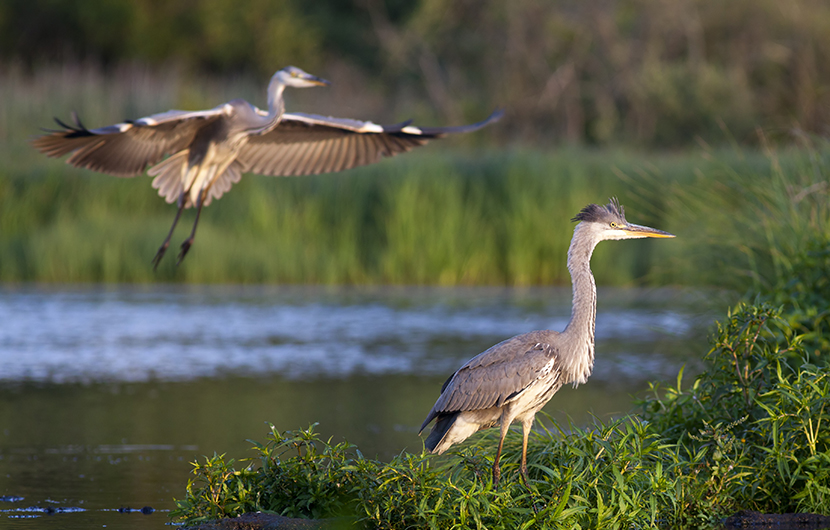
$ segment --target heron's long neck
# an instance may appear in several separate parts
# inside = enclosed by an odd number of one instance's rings
[[[283,83],[275,79],[272,79],[268,88],[268,116],[273,125],[276,125],[284,112],[284,103],[283,94],[285,87]]]
[[[590,269],[590,259],[597,242],[587,230],[583,232],[578,224],[569,249],[567,265],[572,279],[573,291],[573,302],[571,319],[562,335],[569,347],[568,358],[563,360],[574,383],[583,383],[591,373],[594,359],[594,344],[596,309],[596,287],[593,275]]]

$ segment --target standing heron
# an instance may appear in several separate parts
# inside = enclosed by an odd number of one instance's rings
[[[584,384],[592,371],[594,360],[594,339],[596,308],[596,286],[590,267],[590,258],[595,247],[600,241],[650,237],[669,238],[676,236],[666,232],[626,222],[623,209],[614,198],[607,206],[587,205],[571,221],[578,222],[569,248],[567,264],[573,283],[573,303],[571,319],[564,331],[540,330],[519,335],[499,343],[468,361],[447,379],[436,402],[420,428],[421,433],[434,418],[436,423],[425,442],[426,449],[439,455],[454,444],[462,442],[479,430],[500,425],[500,438],[493,466],[493,482],[497,486],[500,476],[499,461],[505,437],[513,421],[522,422],[523,440],[520,474],[527,484],[526,454],[529,434],[536,414],[564,384]]]
[[[340,171],[377,162],[383,157],[405,152],[448,134],[474,131],[500,118],[501,112],[497,111],[484,121],[466,126],[421,128],[404,123],[385,127],[371,122],[296,113],[284,113],[283,91],[287,87],[299,88],[328,85],[327,81],[291,66],[274,73],[268,87],[268,112],[263,111],[242,99],[236,99],[209,110],[199,111],[174,110],[96,129],[86,129],[76,115],[74,127],[55,118],[61,129],[34,139],[31,144],[49,157],[60,157],[72,152],[67,164],[121,177],[131,177],[147,173],[154,178],[152,185],[168,203],[177,202],[178,209],[170,231],[152,261],[156,268],[166,251],[183,209],[195,206],[197,213],[190,236],[182,243],[178,259],[179,264],[193,243],[201,209],[220,197],[247,172],[273,176],[298,176]]]

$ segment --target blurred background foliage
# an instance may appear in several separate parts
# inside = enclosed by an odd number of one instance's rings
[[[594,266],[599,284],[679,283],[749,290],[782,283],[792,267],[785,257],[807,252],[830,239],[827,128],[830,116],[830,3],[818,0],[583,0],[577,1],[301,0],[6,0],[0,3],[0,202],[0,281],[221,282],[469,284],[527,285],[569,283],[564,257],[571,234],[570,219],[583,205],[616,196],[629,208],[629,219],[679,234],[670,242],[599,246]],[[479,132],[441,141],[402,157],[336,175],[277,180],[247,176],[203,215],[196,243],[183,267],[175,268],[172,257],[155,274],[148,263],[171,223],[175,208],[160,200],[146,178],[121,179],[69,167],[36,152],[27,142],[56,116],[65,119],[75,110],[91,128],[174,108],[203,110],[239,96],[263,107],[269,75],[289,63],[333,81],[332,87],[287,92],[287,109],[392,123],[412,118],[420,125],[452,125],[481,119],[498,106],[507,109],[504,120]],[[188,210],[172,243],[177,245],[193,218]]]
[[[457,122],[477,117],[494,107],[506,107],[509,117],[493,133],[500,142],[631,144],[648,147],[683,146],[698,142],[757,142],[756,127],[776,138],[794,128],[824,134],[830,115],[830,4],[822,0],[537,0],[418,0],[132,0],[6,0],[0,4],[0,58],[31,73],[47,64],[94,63],[110,74],[129,61],[165,71],[173,66],[185,75],[254,76],[263,84],[269,75],[286,64],[293,64],[352,88],[355,109],[369,109],[382,116],[409,114]]]

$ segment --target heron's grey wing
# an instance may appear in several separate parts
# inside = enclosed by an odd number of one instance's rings
[[[546,342],[537,342],[526,336],[518,336],[498,344],[474,358],[459,369],[445,384],[441,394],[423,424],[422,429],[438,414],[461,411],[479,410],[501,405],[517,396],[534,381],[557,369],[556,365],[558,353],[554,346]]]
[[[466,126],[422,128],[412,126],[407,122],[396,125],[384,126],[370,122],[297,113],[285,113],[275,129],[261,135],[251,135],[237,157],[249,172],[274,176],[296,176],[340,171],[377,162],[383,157],[390,157],[426,144],[429,140],[453,133],[469,132],[478,129],[499,118],[500,114],[496,113],[483,122]]]
[[[198,129],[205,121],[218,119],[223,113],[222,106],[208,111],[189,112],[185,111],[170,111],[126,122],[95,129],[87,129],[75,117],[75,127],[55,120],[63,128],[37,138],[31,142],[33,146],[48,156],[57,157],[72,153],[66,162],[71,165],[123,177],[129,177],[142,174],[148,166],[154,165],[168,155],[184,149],[192,140]]]
[[[480,129],[490,124],[499,121],[503,116],[504,112],[502,109],[498,109],[485,119],[477,123],[459,126],[443,127],[417,127],[407,125],[404,129],[415,131],[420,131],[420,134],[427,135],[435,138],[439,138],[449,134],[455,134],[472,132]]]

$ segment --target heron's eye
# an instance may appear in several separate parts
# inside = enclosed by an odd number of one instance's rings
[[[618,226],[619,225],[615,222],[611,222],[610,225],[611,228],[617,228]]]

